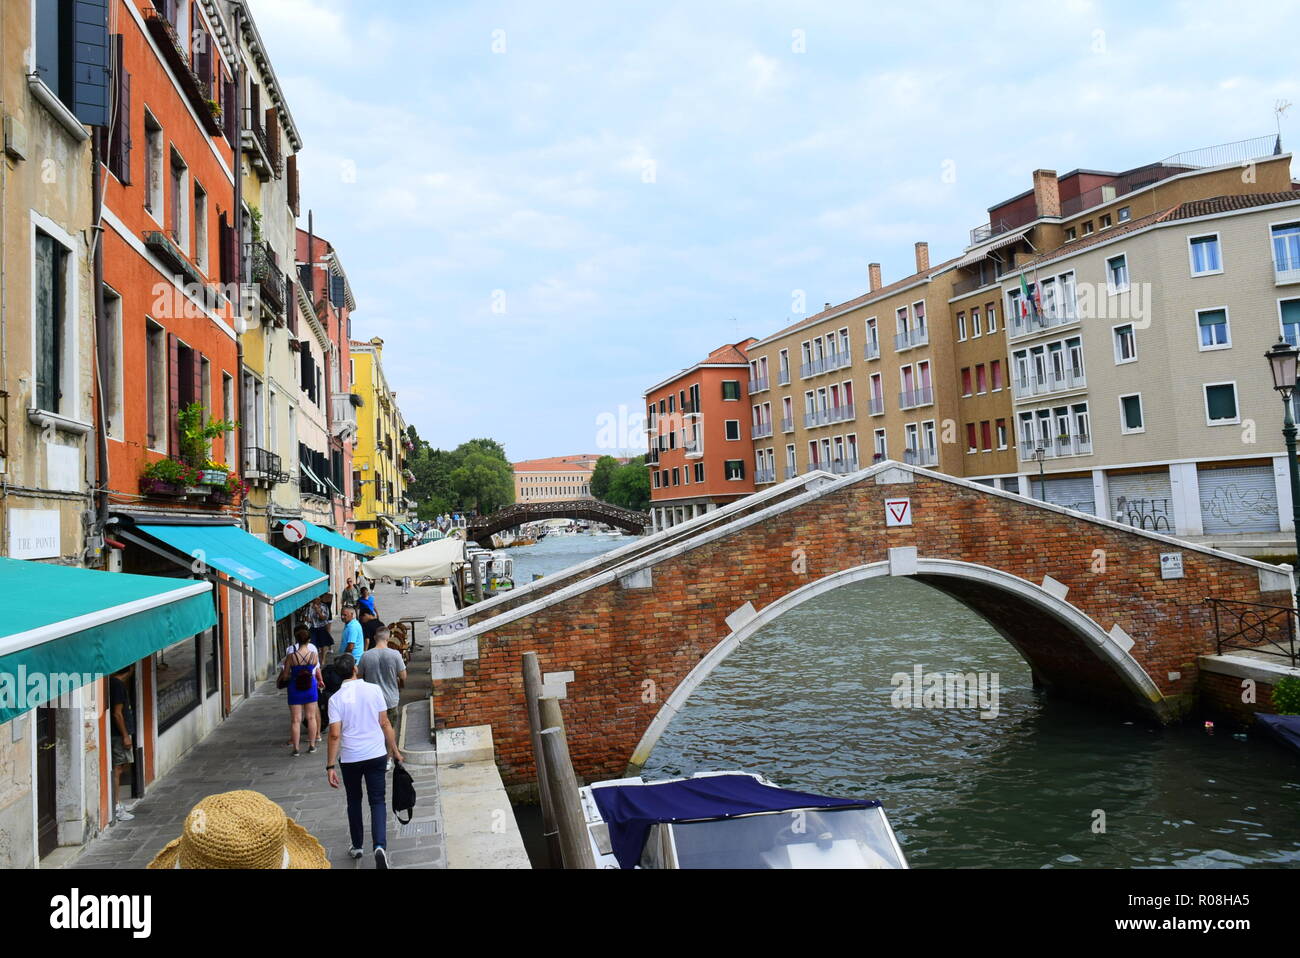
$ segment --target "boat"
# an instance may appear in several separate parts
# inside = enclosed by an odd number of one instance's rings
[[[880,800],[833,798],[781,788],[757,774],[740,771],[721,771],[651,782],[635,777],[597,782],[578,790],[592,853],[598,868],[708,869],[909,868]]]

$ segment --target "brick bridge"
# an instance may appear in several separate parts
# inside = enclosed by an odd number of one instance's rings
[[[433,623],[434,705],[440,727],[492,724],[502,775],[509,786],[533,781],[533,766],[522,693],[520,653],[534,650],[563,707],[575,769],[586,780],[618,776],[643,765],[658,738],[695,688],[740,643],[784,612],[828,590],[879,576],[908,576],[946,593],[985,617],[1026,659],[1037,681],[1050,690],[1110,709],[1171,721],[1190,708],[1196,696],[1198,656],[1216,652],[1212,617],[1204,599],[1211,596],[1289,605],[1289,575],[1275,567],[908,465],[888,461],[847,477],[803,476],[501,597]],[[1164,578],[1162,559],[1170,573],[1181,560],[1182,577]]]
[[[526,522],[556,518],[568,518],[603,523],[639,536],[650,525],[650,516],[646,513],[627,509],[594,498],[513,504],[488,515],[471,519],[467,524],[467,537],[486,545],[493,534],[519,526]]]

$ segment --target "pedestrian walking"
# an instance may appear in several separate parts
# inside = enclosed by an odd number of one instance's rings
[[[357,619],[357,609],[350,606],[345,606],[343,612],[344,629],[339,655],[350,655],[355,662],[360,660],[365,650],[365,638],[361,623]]]
[[[389,646],[390,630],[385,626],[376,631],[374,644],[366,656],[364,662],[358,664],[357,672],[363,680],[380,688],[385,698],[387,713],[390,723],[396,728],[398,724],[400,689],[404,687],[406,679],[406,663],[400,651]]]
[[[384,624],[374,613],[368,610],[360,609],[359,619],[364,637],[366,651],[373,647],[375,634]]]
[[[373,614],[377,616],[377,611],[374,598],[370,589],[363,587],[360,590],[360,596],[357,603],[358,610],[367,609]]]
[[[404,576],[402,579],[402,594],[409,595],[412,587],[412,580],[410,576]]]
[[[319,655],[323,658],[331,652],[333,641],[329,626],[332,617],[326,608],[324,602],[318,597],[311,602],[306,614],[306,623],[310,631],[310,640],[317,648]]]
[[[134,735],[135,727],[133,701],[128,683],[132,677],[131,666],[127,666],[112,675],[109,684],[111,720],[111,756],[113,765],[114,805],[114,821],[130,821],[135,819],[122,800],[123,776],[134,764]]]
[[[356,605],[360,595],[359,591],[352,578],[348,578],[344,589],[341,596],[340,608],[350,605]]]
[[[351,843],[349,854],[356,860],[364,855],[363,785],[371,816],[371,836],[376,868],[387,869],[390,864],[386,848],[387,809],[385,799],[385,776],[388,757],[402,762],[382,689],[357,678],[355,665],[350,656],[340,655],[334,664],[344,680],[339,690],[331,697],[327,773],[330,786],[338,789],[341,780],[347,796],[347,811]]]
[[[319,660],[309,641],[309,630],[304,626],[300,626],[294,631],[298,645],[297,650],[286,657],[280,677],[282,682],[287,681],[288,699],[291,715],[291,733],[292,757],[300,756],[300,726],[305,716],[308,728],[308,753],[314,753],[320,736],[318,699],[319,689]]]

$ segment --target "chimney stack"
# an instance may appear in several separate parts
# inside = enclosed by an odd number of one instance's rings
[[[915,245],[915,253],[916,271],[918,274],[928,272],[930,264],[928,246],[928,242],[917,242]]]
[[[831,307],[831,303],[828,301],[824,303],[824,311],[829,311]]]
[[[1057,175],[1055,171],[1042,169],[1033,171],[1033,187],[1036,213],[1038,217],[1059,217],[1061,213],[1061,208]]]
[[[881,267],[879,263],[870,263],[869,268],[870,292],[874,292],[880,289],[882,285],[881,278]]]

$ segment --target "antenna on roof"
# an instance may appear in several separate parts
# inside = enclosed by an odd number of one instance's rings
[[[1281,99],[1277,99],[1274,106],[1275,120],[1277,128],[1277,152],[1280,152],[1280,128],[1281,120],[1286,111],[1293,105],[1291,101]]]

